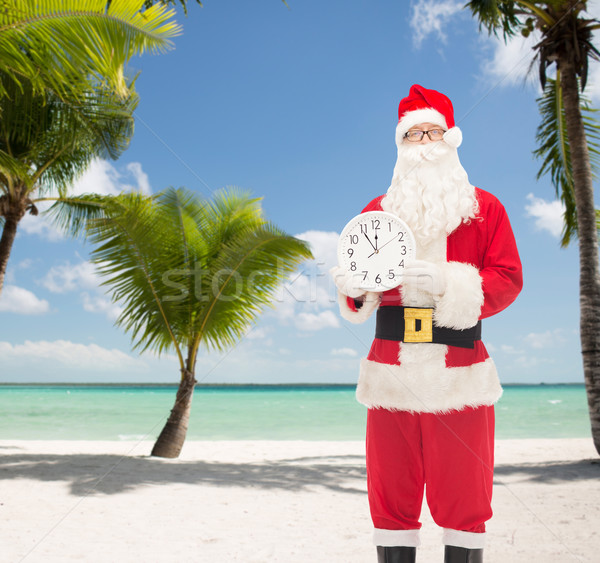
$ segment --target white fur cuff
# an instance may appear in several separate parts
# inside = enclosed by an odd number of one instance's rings
[[[482,279],[477,268],[468,264],[457,262],[450,262],[441,265],[446,282],[446,290],[443,296],[436,302],[434,312],[434,320],[437,326],[461,330],[467,329],[477,324],[484,301]]]
[[[475,533],[462,531],[451,529],[444,529],[443,534],[443,544],[470,549],[483,549],[485,546],[485,533]]]
[[[392,530],[375,528],[373,536],[373,542],[376,546],[391,547],[401,546],[410,547],[418,547],[420,544],[419,529],[405,530]]]
[[[348,297],[338,291],[338,302],[340,309],[340,313],[342,317],[350,322],[357,324],[361,323],[367,320],[378,307],[380,303],[380,293],[366,292],[365,299],[363,306],[356,310],[352,310],[348,304]]]

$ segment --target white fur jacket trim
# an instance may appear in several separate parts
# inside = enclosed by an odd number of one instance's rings
[[[357,401],[370,408],[381,408],[417,412],[441,413],[468,407],[475,407],[494,404],[503,394],[493,359],[489,358],[483,362],[464,367],[440,368],[440,361],[444,359],[446,346],[437,344],[403,344],[402,348],[408,348],[428,346],[431,357],[425,360],[421,354],[407,354],[419,359],[419,365],[415,366],[410,360],[404,365],[394,365],[379,363],[365,359],[361,360],[360,374],[356,392]]]
[[[458,262],[449,262],[439,265],[442,269],[446,283],[445,293],[435,302],[434,321],[437,326],[461,330],[467,329],[477,324],[484,301],[482,279],[477,268],[469,264]]]
[[[350,322],[357,324],[365,322],[378,307],[381,300],[381,293],[367,292],[365,300],[362,306],[356,310],[351,309],[348,304],[348,297],[338,291],[338,302],[340,309],[340,313],[342,317]]]

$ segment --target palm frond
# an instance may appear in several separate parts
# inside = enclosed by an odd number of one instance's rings
[[[97,264],[100,275],[105,278],[103,284],[109,287],[113,300],[124,308],[116,323],[130,334],[135,348],[141,351],[152,349],[159,354],[174,348],[183,369],[184,363],[180,342],[173,332],[172,324],[178,313],[173,302],[163,299],[163,274],[178,267],[178,259],[163,250],[173,246],[163,244],[164,239],[169,237],[170,232],[155,204],[155,198],[144,196],[140,194],[123,194],[112,198],[113,201],[104,206],[104,216],[90,221],[88,228],[89,238],[96,247],[92,253],[92,261]]]
[[[182,346],[188,346],[188,356],[194,357],[200,344],[223,350],[234,344],[247,330],[270,300],[275,289],[303,260],[312,256],[305,242],[290,237],[265,221],[258,200],[235,190],[219,192],[212,201],[204,201],[187,190],[170,188],[152,198],[130,194],[115,197],[104,209],[105,216],[89,221],[89,238],[95,246],[91,255],[113,296],[125,309],[116,323],[131,335],[135,347],[142,350],[152,349],[160,353],[174,346],[182,362]]]
[[[208,260],[202,261],[203,276],[197,285],[201,300],[206,305],[197,309],[195,320],[195,330],[197,341],[214,348],[223,349],[230,346],[242,336],[270,300],[275,289],[304,260],[312,256],[307,244],[287,235],[265,220],[258,199],[251,198],[249,194],[230,189],[215,195],[210,211],[213,226],[209,231],[218,235],[211,238],[213,250]]]
[[[91,83],[106,84],[113,91],[123,95],[129,94],[123,76],[123,67],[131,57],[148,51],[156,53],[172,47],[171,39],[182,31],[172,19],[174,11],[161,3],[143,10],[144,0],[73,0],[46,0],[42,2],[31,2],[27,0],[0,0],[0,58],[2,69],[17,78],[24,77],[34,82],[35,88],[49,88],[63,99],[79,99],[80,86]]]
[[[133,134],[133,112],[137,102],[137,95],[121,98],[105,88],[87,91],[84,105],[62,100],[49,92],[37,93],[30,82],[22,80],[20,86],[5,73],[0,72],[0,83],[4,84],[7,95],[0,98],[0,111],[3,117],[0,121],[0,170],[7,184],[6,190],[10,190],[9,183],[18,183],[26,186],[29,191],[37,190],[37,198],[52,193],[58,193],[60,197],[65,197],[74,180],[86,170],[92,159],[97,157],[116,158],[126,149]]]
[[[563,203],[565,207],[563,231],[561,241],[561,246],[566,247],[577,234],[577,215],[575,201],[570,149],[559,79],[548,79],[542,96],[537,100],[542,120],[538,128],[536,138],[539,147],[533,153],[536,158],[542,161],[537,177],[539,179],[548,174],[555,189],[556,195]],[[592,170],[596,178],[600,163],[600,126],[594,117],[597,111],[591,108],[589,100],[581,96],[581,109]]]
[[[21,160],[2,150],[0,142],[0,192],[14,196],[14,189],[16,185],[25,185],[28,190],[32,190],[34,187],[33,181],[30,175],[30,164]],[[0,131],[2,127],[2,122],[0,119]]]
[[[471,0],[464,7],[470,9],[474,17],[478,20],[480,29],[485,28],[490,35],[497,35],[501,30],[505,40],[519,32],[523,26],[517,14],[518,2],[502,0]]]
[[[76,196],[57,198],[40,198],[35,200],[36,203],[42,201],[51,201],[55,202],[51,206],[44,214],[50,216],[56,226],[69,235],[74,237],[78,237],[86,231],[87,226],[92,220],[100,218],[104,215],[104,206],[107,201],[112,201],[111,197],[103,196],[96,194],[84,194]]]
[[[312,256],[306,243],[284,233],[272,225],[266,224],[254,230],[252,234],[233,238],[222,246],[221,251],[212,264],[207,264],[202,291],[202,299],[206,301],[206,306],[199,310],[196,319],[196,334],[205,346],[222,350],[235,344],[255,321],[266,306],[271,305],[274,292],[297,267],[302,262]]]
[[[22,79],[19,85],[7,74],[0,71],[0,82],[3,86],[7,95],[0,99],[1,124],[0,149],[18,158],[33,159],[32,155],[55,152],[57,144],[71,151],[79,147],[92,151],[105,158],[117,158],[127,147],[133,132],[133,113],[139,99],[135,93],[123,98],[102,87],[88,88],[84,91],[81,103],[65,102],[49,92],[37,93],[30,82]]]

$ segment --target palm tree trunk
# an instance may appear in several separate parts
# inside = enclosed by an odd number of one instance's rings
[[[168,458],[177,458],[181,451],[186,437],[191,409],[193,392],[196,382],[193,372],[186,368],[182,370],[182,378],[176,396],[175,404],[166,423],[157,440],[150,455],[154,456]]]
[[[6,273],[8,262],[16,236],[19,219],[12,212],[5,215],[4,226],[0,240],[0,295],[2,291]]]
[[[568,56],[560,57],[559,63],[567,132],[570,146],[573,175],[574,192],[577,214],[580,268],[580,334],[584,374],[591,425],[592,436],[596,450],[600,455],[600,284],[598,236],[590,160],[580,107],[579,89],[574,66]]]

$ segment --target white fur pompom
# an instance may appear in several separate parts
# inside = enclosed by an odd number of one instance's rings
[[[462,142],[462,134],[461,130],[457,127],[453,127],[447,131],[444,135],[444,140],[450,147],[456,148],[460,146]]]

